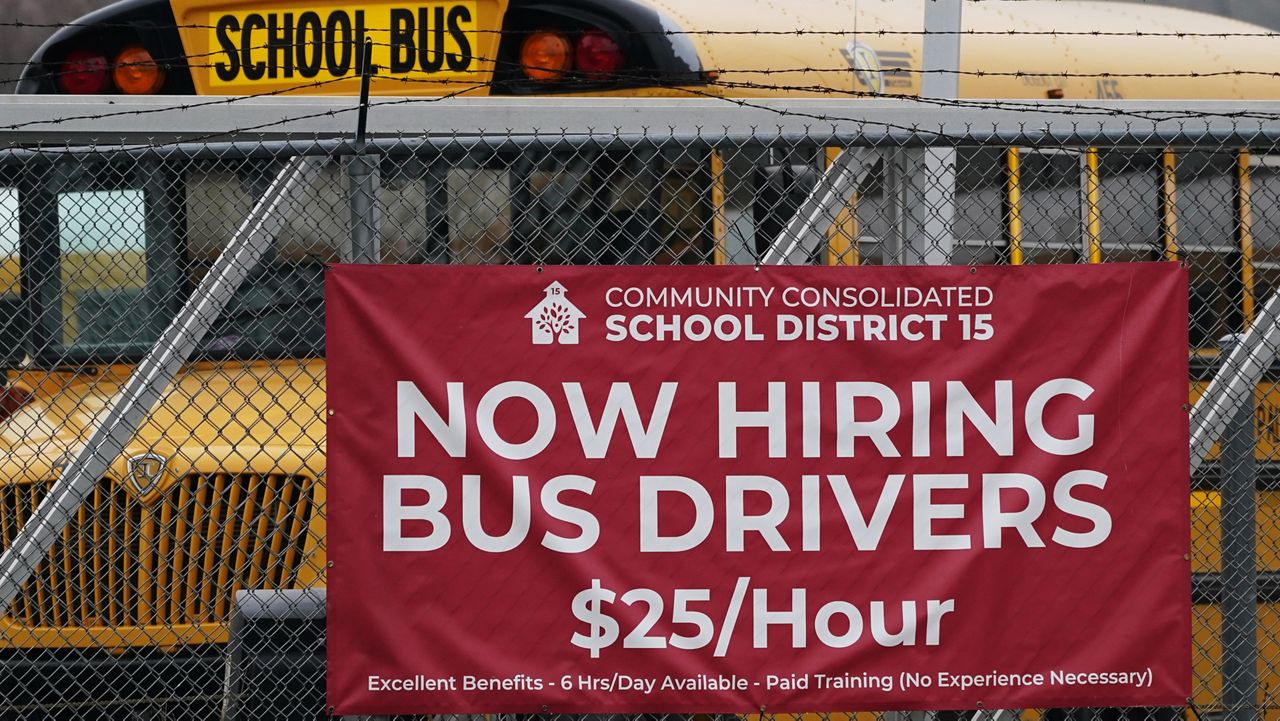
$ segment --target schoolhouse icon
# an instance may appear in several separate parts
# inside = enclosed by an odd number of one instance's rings
[[[573,345],[579,343],[579,321],[586,315],[566,298],[566,288],[558,281],[552,283],[544,289],[545,297],[524,316],[532,321],[532,342],[536,345],[546,345],[556,343],[564,345]]]

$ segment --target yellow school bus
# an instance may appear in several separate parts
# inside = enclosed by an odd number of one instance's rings
[[[340,209],[326,222],[290,223],[277,239],[270,263],[249,280],[0,623],[0,696],[15,704],[72,703],[68,689],[95,689],[77,675],[100,672],[130,705],[147,705],[150,692],[218,700],[223,660],[237,590],[324,588],[324,383],[321,268],[342,253],[323,228],[347,227]],[[921,92],[922,0],[795,0],[782,7],[764,0],[464,0],[366,3],[284,0],[123,0],[56,31],[30,60],[18,93],[76,95],[349,95],[358,92],[362,40],[373,41],[373,95],[712,97],[915,96]],[[0,174],[0,308],[0,357],[8,371],[0,400],[0,546],[9,544],[160,330],[216,256],[247,212],[269,165],[211,161],[122,173],[112,185],[66,177],[49,187]],[[960,95],[967,98],[1164,99],[1263,99],[1280,97],[1280,77],[1229,71],[1280,67],[1280,44],[1255,26],[1196,12],[1121,3],[986,0],[965,5]],[[1156,153],[1131,173],[1158,173],[1160,190],[1147,196],[1154,228],[1111,228],[1113,235],[1158,238],[1151,248],[1111,244],[1102,228],[1085,224],[1086,243],[1044,234],[1055,222],[995,212],[972,221],[971,236],[992,238],[957,262],[1089,262],[1188,258],[1193,271],[1194,398],[1212,372],[1212,340],[1249,322],[1261,289],[1280,286],[1270,248],[1251,237],[1250,183],[1269,166],[1243,149],[1225,160]],[[726,263],[726,169],[739,160],[711,153],[661,162],[656,217],[641,217],[644,201],[621,197],[580,226],[576,205],[538,217],[581,241],[572,249],[543,248],[541,258],[564,262]],[[438,201],[442,219],[420,228],[422,243],[388,232],[381,245],[386,262],[529,262],[539,236],[510,213],[513,181],[508,171],[460,168],[412,179],[412,188],[379,199],[399,228],[415,223],[412,206]],[[1074,198],[1078,171],[1091,175],[1087,217],[1128,177],[1120,172],[1099,183],[1109,155],[1090,150],[1065,159],[1011,147],[995,156],[960,153],[961,171],[996,177],[969,200],[995,208],[1040,191]],[[756,195],[772,197],[747,209],[763,238],[776,234],[834,150],[804,158],[748,160]],[[875,244],[876,200],[850,202],[819,261],[838,266],[885,261]],[[1216,607],[1200,597],[1196,625],[1196,702],[1212,708],[1220,692]],[[1217,573],[1217,492],[1210,479],[1192,492],[1195,572]],[[1262,493],[1259,570],[1280,573],[1280,496]],[[1182,162],[1199,168],[1178,190],[1182,198],[1229,206],[1226,236],[1207,214],[1178,215],[1173,191]],[[316,671],[321,642],[301,634],[297,647],[258,664]],[[45,194],[46,228],[18,227],[26,193]],[[1274,435],[1280,390],[1260,389],[1260,427]],[[319,680],[282,696],[296,708],[321,706]],[[558,179],[537,169],[519,179],[533,198]],[[1260,627],[1275,623],[1277,598],[1264,598]],[[591,195],[602,181],[582,176],[573,192]],[[327,202],[341,209],[340,178],[333,176]],[[1273,441],[1264,432],[1258,458],[1273,462]],[[1093,30],[1143,31],[1160,36],[1088,35]],[[1267,633],[1260,657],[1275,659],[1280,648]],[[1038,190],[1020,187],[1032,176],[1057,180]],[[1280,684],[1276,667],[1266,667],[1263,686]]]
[[[635,0],[525,2],[494,0],[418,3],[266,3],[255,0],[124,0],[53,33],[25,70],[19,93],[231,95],[266,93],[344,95],[358,92],[357,48],[364,37],[374,41],[374,95],[587,95],[747,97],[829,95],[829,90],[892,95],[918,95],[923,47],[921,3],[890,0],[789,3],[784,13],[756,0],[659,1]],[[1266,73],[1220,74],[1242,69],[1269,70],[1278,52],[1265,28],[1202,13],[1121,3],[994,0],[964,7],[964,53],[959,88],[962,98],[1275,98],[1280,80]],[[1196,33],[1195,37],[1148,36],[1136,41],[1124,32]],[[1101,30],[1120,35],[1071,35]]]

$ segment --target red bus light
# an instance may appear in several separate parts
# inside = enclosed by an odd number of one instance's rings
[[[109,88],[110,70],[108,61],[102,54],[87,50],[77,50],[67,54],[61,66],[58,76],[58,84],[66,94],[100,94]]]
[[[33,394],[24,388],[17,386],[0,387],[0,424],[6,420],[32,400]]]
[[[582,34],[578,40],[575,53],[576,69],[590,79],[598,80],[615,73],[623,67],[625,59],[621,50],[615,41],[607,34],[600,30],[590,30]]]

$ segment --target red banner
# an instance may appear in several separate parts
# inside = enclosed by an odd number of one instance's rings
[[[1191,670],[1186,271],[1167,263],[1083,266],[894,268],[338,266],[327,275],[329,426],[328,523],[328,695],[340,715],[445,712],[714,712],[1180,705],[1189,694]]]

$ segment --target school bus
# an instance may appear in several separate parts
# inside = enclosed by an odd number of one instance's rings
[[[321,181],[326,206],[281,231],[270,259],[250,278],[0,624],[0,697],[13,706],[71,709],[100,682],[120,690],[117,708],[149,706],[180,716],[173,703],[218,703],[236,591],[324,587],[324,381],[321,268],[342,257],[341,243],[320,229],[346,228],[340,178],[332,168]],[[765,0],[463,0],[357,3],[250,0],[123,0],[54,32],[24,70],[18,93],[77,95],[348,95],[358,92],[362,39],[373,40],[372,95],[728,97],[826,96],[833,91],[858,99],[921,93],[922,3],[897,0],[794,0],[781,10]],[[234,231],[274,166],[258,161],[207,160],[178,166],[136,164],[92,177],[68,173],[26,174],[0,167],[0,359],[7,370],[0,407],[0,542],[6,546],[84,440],[95,419]],[[960,150],[956,237],[984,239],[956,247],[954,262],[1099,262],[1140,259],[1186,259],[1192,269],[1193,398],[1213,371],[1213,340],[1250,322],[1259,295],[1280,284],[1275,240],[1253,236],[1251,188],[1269,181],[1273,164],[1245,149],[1228,154]],[[378,195],[386,215],[381,245],[385,262],[531,262],[730,263],[732,242],[756,255],[786,222],[836,149],[812,148],[783,157],[719,153],[654,159],[657,180],[644,199],[615,192],[607,204],[585,202],[654,170],[601,155],[608,172],[536,168],[516,178],[509,168],[428,168]],[[1116,3],[989,0],[964,7],[965,30],[1024,32],[964,37],[959,88],[962,98],[1258,99],[1280,97],[1280,79],[1266,74],[1217,74],[1280,66],[1280,45],[1255,26],[1191,11]],[[886,263],[883,193],[867,190],[835,222],[820,264]],[[293,647],[253,661],[263,677],[296,686],[273,716],[321,708],[322,641],[298,630]],[[1203,592],[1196,599],[1195,701],[1213,709],[1220,686],[1215,599]],[[1197,579],[1210,581],[1219,569],[1216,483],[1208,473],[1191,497]],[[1260,571],[1280,573],[1280,496],[1260,493]],[[1274,458],[1280,389],[1271,379],[1260,391],[1258,460]],[[1093,222],[1110,193],[1151,209]],[[1264,596],[1259,627],[1275,628],[1278,598]],[[1042,33],[1100,30],[1162,32],[1158,37]],[[1275,659],[1280,647],[1264,631],[1262,658]],[[1261,669],[1264,687],[1280,683],[1274,665]],[[551,231],[576,239],[571,248],[554,244]],[[438,216],[424,223],[420,208],[433,202]],[[513,198],[523,192],[524,214],[513,217]],[[554,190],[573,202],[538,202]],[[150,464],[145,485],[132,465]],[[749,219],[746,236],[730,214]]]

